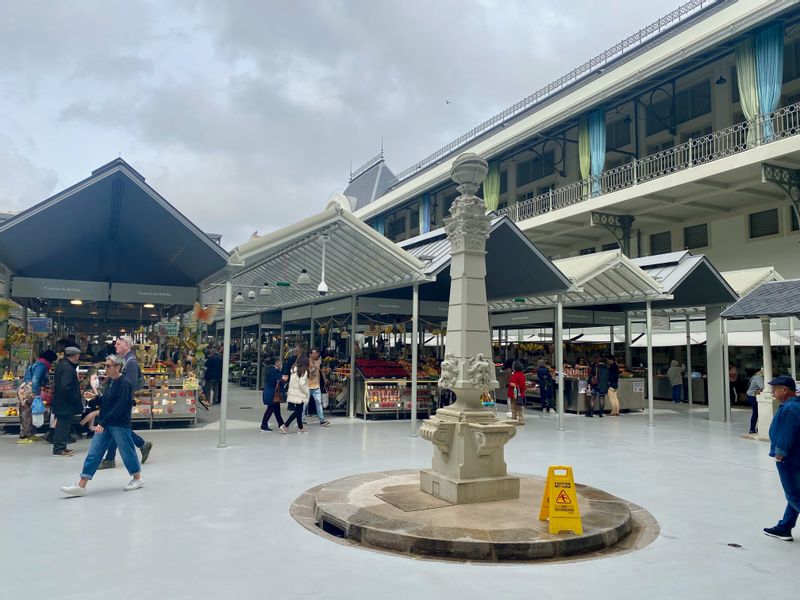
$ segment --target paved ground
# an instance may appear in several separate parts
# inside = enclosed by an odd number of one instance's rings
[[[0,598],[148,599],[253,598],[485,598],[489,597],[598,598],[746,598],[756,594],[779,599],[796,596],[796,570],[800,560],[800,539],[792,544],[764,537],[760,529],[774,524],[785,506],[767,444],[743,438],[749,413],[735,410],[733,425],[708,423],[706,411],[671,410],[671,404],[659,403],[655,428],[648,428],[646,414],[600,419],[568,416],[565,432],[558,432],[556,418],[530,413],[528,423],[508,446],[506,456],[511,471],[544,475],[549,464],[573,464],[577,480],[639,504],[652,513],[662,527],[659,539],[639,552],[591,561],[536,565],[475,565],[415,560],[334,544],[303,529],[287,512],[292,501],[311,486],[354,473],[429,466],[431,444],[409,436],[409,422],[368,422],[339,418],[326,430],[313,423],[305,436],[258,432],[261,403],[256,394],[233,387],[227,449],[217,449],[216,413],[204,415],[198,428],[143,432],[155,446],[144,472],[146,486],[138,492],[121,491],[128,478],[123,468],[99,472],[85,498],[63,499],[58,487],[76,481],[88,443],[79,441],[75,458],[51,458],[49,445],[18,446],[13,435],[0,435],[0,505],[5,509],[0,527]]]

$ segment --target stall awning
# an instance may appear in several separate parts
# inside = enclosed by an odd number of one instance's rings
[[[693,255],[687,251],[682,251],[632,259],[633,263],[661,284],[664,293],[671,295],[672,299],[653,302],[653,309],[669,309],[729,305],[739,298],[734,290],[704,255]]]
[[[0,223],[0,256],[14,276],[59,280],[75,280],[153,285],[194,286],[226,264],[229,254],[201,231],[146,183],[143,177],[122,159],[117,159],[93,172],[89,178]]]
[[[783,277],[777,272],[773,266],[765,266],[765,267],[721,272],[721,274],[728,283],[740,297],[744,297],[761,284],[766,282],[783,280]]]
[[[741,319],[758,318],[762,316],[779,317],[800,316],[800,279],[767,282],[762,284],[746,296],[722,312],[722,317],[728,319]]]
[[[432,281],[433,277],[426,273],[422,262],[338,206],[329,206],[326,210],[289,226],[238,246],[232,253],[231,264],[239,266],[232,276],[234,297],[240,292],[246,301],[232,304],[235,315],[288,307],[314,302],[321,302],[358,293],[394,288]],[[218,285],[225,280],[221,273],[206,281],[204,296],[205,303],[216,303],[223,295]],[[322,260],[323,236],[328,236],[325,245],[325,280],[330,291],[323,297],[316,291],[322,275]],[[301,269],[307,269],[311,284],[297,284]],[[265,296],[259,293],[266,283],[271,293]],[[255,299],[247,298],[250,291],[255,292]]]
[[[604,252],[567,258],[554,261],[554,265],[571,281],[573,287],[561,294],[564,306],[579,306],[621,304],[651,300],[669,299],[668,295],[663,292],[660,284],[638,267],[619,250]],[[556,303],[556,296],[551,294],[525,296],[523,303],[509,299],[491,303],[490,310],[519,310],[526,306],[533,307],[550,306]]]
[[[535,295],[560,292],[570,287],[570,282],[507,216],[493,218],[486,246],[486,287],[488,300],[525,295]],[[451,259],[451,248],[444,229],[439,229],[404,241],[397,244],[424,263],[426,273],[449,281],[448,271]]]

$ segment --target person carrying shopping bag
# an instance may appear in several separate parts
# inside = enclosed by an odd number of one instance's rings
[[[292,412],[290,416],[280,428],[283,434],[288,433],[288,428],[293,420],[297,420],[298,432],[307,432],[304,426],[302,417],[304,406],[308,401],[310,393],[308,383],[308,357],[304,354],[300,354],[291,369],[288,385],[287,396],[288,407]]]

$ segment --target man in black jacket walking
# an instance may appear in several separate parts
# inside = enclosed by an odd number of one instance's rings
[[[94,476],[109,445],[114,441],[117,445],[124,463],[132,478],[124,490],[129,491],[140,489],[143,484],[140,463],[131,436],[132,386],[122,375],[124,360],[117,355],[110,355],[105,362],[106,372],[111,381],[104,394],[99,397],[100,407],[99,423],[96,427],[90,448],[85,459],[78,484],[62,487],[61,491],[70,496],[85,496],[86,485]],[[92,393],[87,391],[87,397],[93,397]]]
[[[53,438],[53,456],[74,456],[74,451],[68,449],[67,445],[70,439],[70,434],[73,416],[81,412],[83,408],[80,392],[80,386],[76,370],[80,355],[80,349],[71,346],[64,349],[65,357],[57,363],[54,375],[54,389],[52,407],[52,411],[57,420]]]
[[[222,356],[213,348],[209,353],[209,356],[205,363],[204,388],[206,399],[210,404],[221,404]],[[213,392],[213,402],[212,399],[212,390]]]

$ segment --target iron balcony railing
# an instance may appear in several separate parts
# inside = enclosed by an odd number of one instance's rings
[[[483,122],[450,143],[398,174],[389,186],[394,188],[402,182],[447,156],[462,148],[488,131],[507,122],[536,105],[546,100],[566,87],[592,74],[609,63],[656,36],[685,20],[708,6],[721,4],[729,0],[689,0],[671,12],[645,27],[551,83]]]
[[[630,187],[733,155],[757,147],[800,134],[800,101],[748,121],[741,122],[724,129],[696,138],[691,138],[684,143],[630,162],[597,175],[557,188],[497,211],[498,214],[507,214],[515,221],[520,221],[573,205],[589,199]]]

